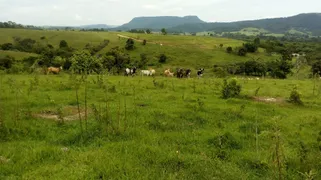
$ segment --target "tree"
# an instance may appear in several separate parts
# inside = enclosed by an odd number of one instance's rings
[[[166,29],[164,28],[162,28],[161,31],[163,35],[166,35],[167,33]]]
[[[228,46],[230,47],[227,47],[226,51],[228,52],[226,53],[232,53],[233,51],[232,47]]]
[[[254,44],[257,46],[261,45],[260,44],[260,38],[258,37],[254,39]]]
[[[129,54],[125,53],[123,50],[118,47],[114,47],[108,52],[107,52],[105,57],[108,56],[113,56],[114,58],[114,62],[113,67],[117,69],[117,73],[119,74],[123,68],[129,65],[130,63],[130,58]]]
[[[147,56],[147,55],[143,53],[141,54],[140,55],[140,61],[138,65],[139,68],[141,68],[145,67],[148,61]]]
[[[0,45],[0,49],[5,50],[10,50],[14,49],[14,47],[12,43],[7,43]]]
[[[76,52],[71,58],[71,62],[72,62],[71,68],[73,71],[83,75],[91,74],[89,73],[96,72],[98,75],[101,71],[103,66],[102,64],[102,60],[98,58],[95,56],[91,56],[91,54],[87,51],[78,51],[80,52]]]
[[[147,34],[151,34],[151,30],[149,29],[147,29],[146,32]]]
[[[223,48],[224,45],[222,44],[220,44],[220,48]]]
[[[61,40],[59,46],[61,48],[67,48],[68,47],[68,43],[64,40]]]
[[[146,45],[147,44],[147,40],[144,39],[143,41],[143,45]]]
[[[316,61],[316,62],[312,64],[312,68],[311,68],[313,75],[319,74],[317,75],[321,76],[321,61]]]
[[[247,52],[255,53],[258,49],[258,46],[256,44],[252,43],[246,43],[243,45]]]
[[[134,45],[134,40],[130,38],[126,41],[125,49],[128,50],[133,50],[135,48]]]
[[[12,66],[15,60],[13,57],[9,56],[4,56],[6,57],[0,57],[0,69],[10,69]]]
[[[245,48],[242,47],[237,49],[237,54],[240,56],[246,56],[247,52]]]

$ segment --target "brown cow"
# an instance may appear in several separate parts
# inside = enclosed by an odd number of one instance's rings
[[[174,75],[174,73],[170,72],[170,69],[166,69],[164,73],[165,76],[168,77],[173,77]]]
[[[58,68],[54,67],[48,67],[47,70],[47,74],[51,73],[55,74],[59,74],[59,72],[63,69],[62,66]]]

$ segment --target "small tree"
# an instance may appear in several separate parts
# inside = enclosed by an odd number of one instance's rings
[[[134,40],[130,38],[126,41],[126,44],[125,49],[128,50],[133,50],[135,48],[134,45]]]
[[[68,44],[65,40],[61,40],[59,46],[61,48],[68,48]]]
[[[299,91],[297,90],[297,86],[295,86],[291,92],[290,94],[289,101],[291,103],[298,105],[303,105],[303,102],[301,100],[301,95]]]
[[[149,29],[147,29],[146,32],[147,34],[151,34],[151,30]]]
[[[143,53],[139,55],[141,56],[140,57],[139,68],[141,68],[145,67],[148,61],[147,56],[147,55]]]
[[[246,56],[247,52],[245,48],[242,47],[237,50],[237,54],[240,56]]]
[[[143,45],[146,45],[147,44],[147,40],[144,39],[143,41]]]
[[[166,29],[164,28],[162,28],[161,31],[163,35],[166,35],[167,33]]]
[[[226,99],[235,97],[239,95],[241,91],[241,85],[237,83],[237,80],[235,79],[233,79],[230,81],[229,82],[225,79],[223,83],[222,89],[221,93],[222,91],[222,98]]]
[[[222,44],[220,44],[220,48],[223,48],[224,45]]]
[[[165,54],[161,54],[159,58],[159,63],[166,63],[167,59],[167,56]]]
[[[244,48],[245,48],[247,52],[255,53],[258,49],[258,46],[256,44],[252,43],[246,43],[245,45],[244,43]]]
[[[232,53],[233,51],[232,47],[228,46],[230,47],[227,47],[226,52],[228,53]]]
[[[254,39],[254,44],[257,46],[261,45],[260,44],[260,37],[259,39],[258,37]]]

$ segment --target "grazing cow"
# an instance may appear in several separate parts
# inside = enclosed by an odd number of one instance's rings
[[[191,73],[191,70],[190,69],[186,69],[186,70],[181,68],[177,68],[176,74],[177,76],[177,78],[185,78],[183,77],[189,78]]]
[[[145,76],[150,76],[151,74],[150,70],[141,70],[141,74],[142,76],[147,75]]]
[[[184,74],[186,78],[190,78],[191,72],[190,68],[189,70],[188,68],[185,72],[185,74]]]
[[[47,74],[51,73],[55,74],[59,74],[59,72],[63,69],[62,66],[58,68],[54,67],[48,67],[47,70]]]
[[[198,70],[197,73],[198,78],[202,77],[204,72],[204,68],[202,68]]]
[[[131,68],[126,68],[125,73],[126,76],[130,76],[128,75],[134,76],[136,73],[137,68],[135,67]]]
[[[170,69],[166,69],[164,73],[165,76],[168,77],[173,77],[174,75],[174,73],[170,72]]]
[[[150,68],[149,70],[150,72],[150,76],[154,76],[156,73],[155,69]]]
[[[181,68],[177,68],[176,73],[177,78],[183,78],[184,74],[184,69]]]

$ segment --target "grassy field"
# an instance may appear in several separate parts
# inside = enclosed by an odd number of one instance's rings
[[[321,91],[321,81],[276,80],[272,79],[250,80],[238,80],[242,87],[241,97],[226,100],[220,98],[222,79],[206,77],[202,79],[183,79],[154,77],[89,76],[86,82],[78,82],[79,77],[63,74],[58,76],[50,75],[0,75],[0,179],[232,179],[279,179],[308,179],[308,176],[321,179],[321,141],[320,123]],[[302,93],[303,106],[292,105],[286,101],[295,84]],[[86,103],[88,116],[86,120]]]
[[[15,51],[6,51],[0,50],[0,58],[2,57],[9,56],[13,57],[17,60],[23,60],[21,59],[26,58],[32,56],[37,56],[37,54],[23,52]]]
[[[118,38],[117,34],[123,35],[142,40],[145,39],[150,43],[145,46],[143,46],[141,42],[136,42],[136,49],[128,52],[133,60],[140,60],[140,54],[145,53],[148,57],[150,66],[157,66],[158,58],[161,53],[165,53],[169,59],[165,66],[185,67],[187,68],[196,69],[200,67],[212,68],[214,64],[222,64],[246,61],[253,58],[256,59],[260,58],[265,61],[274,60],[278,57],[268,56],[263,52],[253,54],[249,54],[245,57],[242,57],[226,53],[225,49],[229,46],[233,47],[241,46],[244,42],[237,40],[222,38],[218,38],[198,36],[182,36],[150,34],[139,34],[120,32],[90,32],[68,31],[47,31],[12,29],[0,29],[0,44],[13,42],[13,37],[18,36],[22,38],[30,38],[35,40],[38,42],[42,42],[50,44],[57,48],[58,48],[60,40],[66,40],[70,46],[80,50],[84,48],[87,43],[97,45],[105,39],[111,40],[110,41],[109,45],[100,52],[102,54],[117,46],[124,47],[127,39],[125,38]],[[221,43],[225,46],[222,48],[218,47]],[[41,37],[45,37],[45,40],[41,40]],[[163,46],[158,45],[163,43]]]

